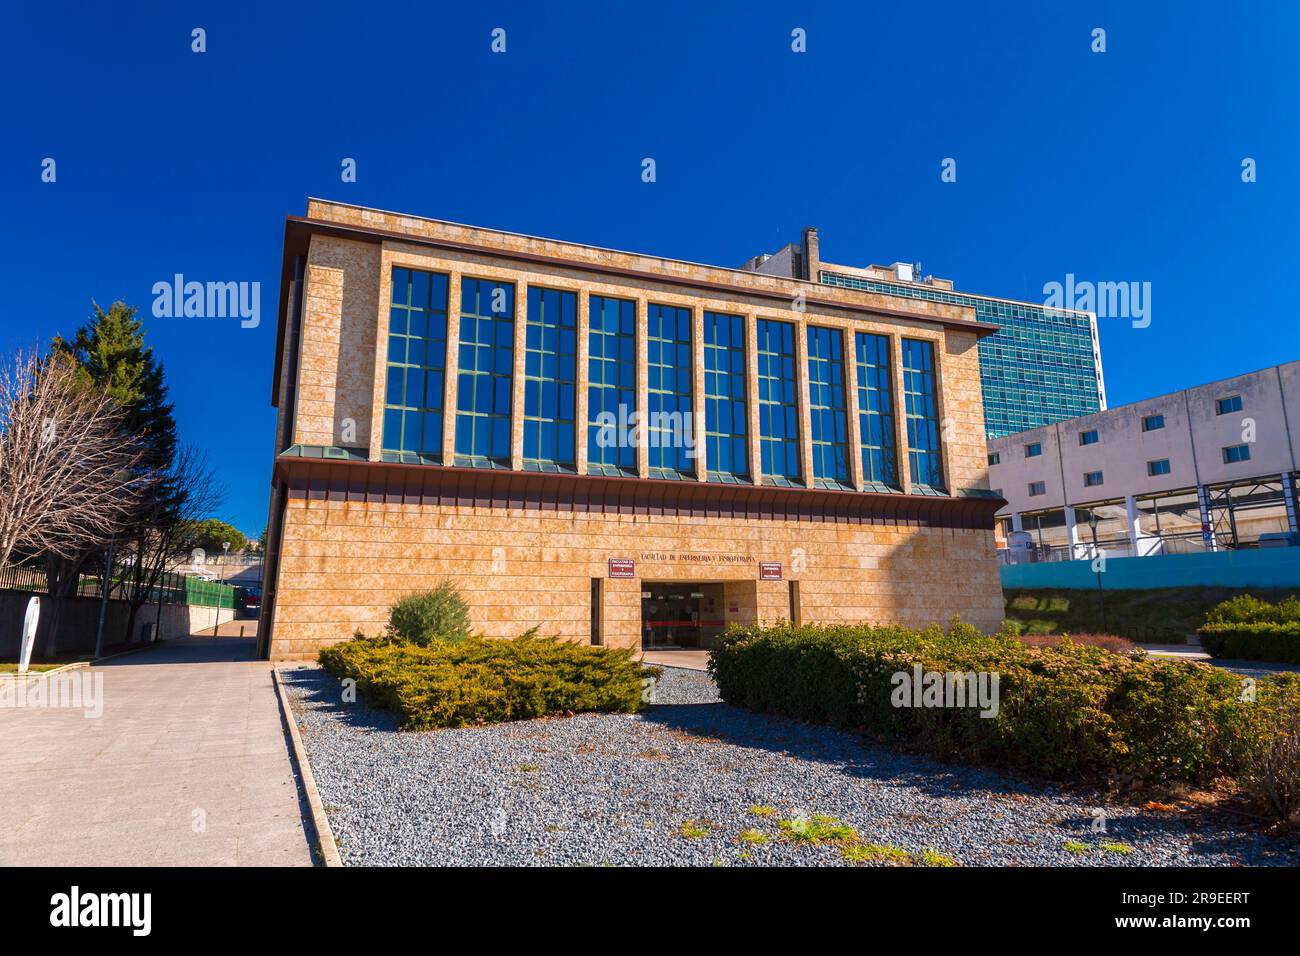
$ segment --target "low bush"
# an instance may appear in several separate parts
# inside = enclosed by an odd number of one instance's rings
[[[462,640],[470,636],[471,630],[467,604],[453,584],[445,582],[432,590],[408,595],[399,600],[390,610],[387,632],[391,636],[425,646],[435,639],[448,640]]]
[[[1067,640],[1073,643],[1085,646],[1096,647],[1116,653],[1129,654],[1138,650],[1137,646],[1124,638],[1112,635],[1098,634],[1071,634],[1065,635],[1012,635],[1021,643],[1031,647],[1054,647]]]
[[[1204,623],[1198,630],[1202,646],[1214,657],[1292,663],[1300,663],[1300,601],[1294,596],[1288,596],[1274,604],[1250,595],[1240,595],[1217,605],[1207,615]]]
[[[1257,720],[1250,726],[1254,737],[1246,750],[1241,779],[1247,790],[1257,803],[1282,820],[1296,820],[1300,815],[1300,692],[1300,674],[1279,675],[1276,680],[1264,683],[1258,690],[1261,706]]]
[[[334,678],[353,678],[363,699],[373,706],[400,714],[403,729],[417,730],[482,724],[593,711],[634,713],[643,707],[643,692],[647,679],[657,679],[663,671],[638,664],[629,650],[604,649],[529,635],[510,640],[468,637],[455,641],[436,641],[423,645],[383,638],[359,638],[321,650],[320,663]]]
[[[1228,623],[1203,626],[1200,632],[1201,643],[1206,652],[1216,658],[1300,664],[1300,622],[1285,624],[1263,623]]]
[[[1200,628],[1216,605],[1243,593],[1242,588],[1208,587],[1106,590],[1100,597],[1096,589],[1005,589],[1005,617],[1020,623],[1024,633],[1038,635],[1100,633],[1113,634],[1136,642],[1183,643]],[[1277,601],[1289,595],[1287,590],[1256,588],[1246,593],[1270,601]]]
[[[1118,654],[1064,640],[1051,647],[1030,647],[1005,634],[986,636],[957,621],[946,631],[937,627],[917,631],[895,626],[814,626],[734,627],[719,638],[708,665],[724,701],[738,706],[868,732],[880,739],[959,760],[1012,767],[1043,776],[1078,780],[1164,783],[1240,776],[1261,745],[1263,726],[1281,698],[1300,700],[1300,682],[1277,682],[1256,703],[1243,694],[1243,678],[1210,665]],[[996,716],[982,716],[978,706],[895,706],[896,674],[912,674],[918,665],[926,672],[998,675]]]

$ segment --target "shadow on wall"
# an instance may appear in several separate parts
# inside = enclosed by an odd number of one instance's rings
[[[130,642],[143,641],[147,630],[151,636],[156,627],[162,640],[185,637],[233,620],[233,609],[180,604],[164,605],[160,617],[156,605],[149,604],[139,610]],[[56,649],[59,655],[88,653],[94,650],[101,606],[101,598],[71,596],[62,599],[62,615]],[[0,589],[0,659],[16,659],[19,652],[22,625],[32,592]],[[118,599],[110,599],[105,620],[105,645],[127,642],[125,631],[129,614],[128,602]],[[41,594],[41,613],[34,652],[38,658],[44,653],[53,617],[53,604],[48,595]]]

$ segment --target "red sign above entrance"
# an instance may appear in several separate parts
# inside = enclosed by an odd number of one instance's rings
[[[781,580],[783,577],[783,571],[782,564],[778,562],[759,562],[759,576],[760,580]]]
[[[608,562],[608,576],[611,578],[635,578],[635,561],[632,559],[620,558],[610,558]]]

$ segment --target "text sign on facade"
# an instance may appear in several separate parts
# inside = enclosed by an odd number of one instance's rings
[[[781,580],[783,576],[782,564],[778,562],[759,562],[759,576],[760,580]]]
[[[620,558],[610,558],[608,562],[608,576],[611,578],[635,578],[635,561],[632,559]]]

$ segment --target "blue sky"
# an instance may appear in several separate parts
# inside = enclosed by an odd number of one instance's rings
[[[371,4],[251,5],[171,3],[103,6],[51,3],[6,9],[0,43],[5,148],[0,153],[6,228],[0,232],[0,270],[7,313],[0,330],[2,349],[72,331],[98,302],[122,298],[149,313],[153,284],[180,272],[195,280],[262,282],[262,326],[246,330],[234,319],[147,319],[148,338],[164,362],[184,440],[206,450],[229,491],[222,515],[253,534],[265,524],[275,416],[269,400],[283,216],[303,213],[309,195],[695,261],[735,266],[818,225],[824,259],[852,264],[917,260],[965,290],[1042,302],[1044,282],[1077,278],[1152,283],[1150,327],[1103,319],[1100,337],[1111,405],[1300,357],[1294,302],[1300,211],[1300,79],[1291,45],[1300,33],[1300,4],[1015,3],[781,4],[752,1],[741,4]],[[357,183],[340,182],[342,158],[357,159]],[[1107,53],[1090,52],[1092,28],[1107,30]],[[957,183],[939,181],[944,157],[957,159]],[[1258,182],[1241,183],[1242,158],[1257,160]],[[207,53],[190,52],[193,27],[207,30]],[[494,27],[506,29],[507,53],[489,51]],[[657,183],[641,182],[642,158],[656,159]],[[43,158],[57,160],[57,182],[40,182]],[[793,28],[807,30],[807,53],[791,52]]]

